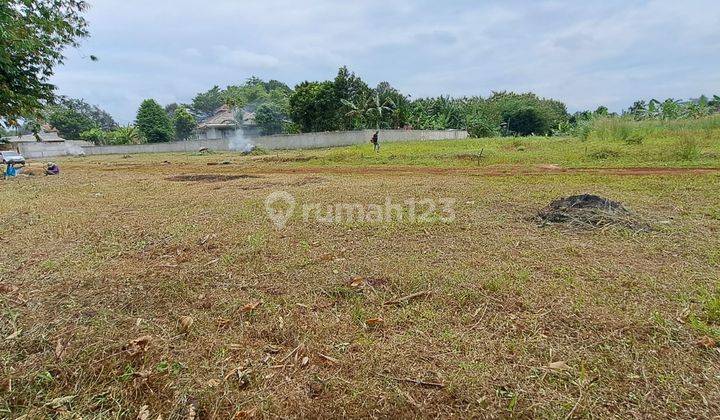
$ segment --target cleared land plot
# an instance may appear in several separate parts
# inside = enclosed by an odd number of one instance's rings
[[[65,411],[79,415],[135,418],[144,405],[152,417],[179,418],[192,409],[207,417],[225,418],[244,411],[269,417],[520,416],[639,416],[709,417],[720,412],[720,352],[703,344],[718,337],[720,325],[720,175],[715,160],[705,163],[706,170],[571,170],[574,161],[550,158],[515,162],[466,162],[449,169],[413,160],[412,145],[386,145],[378,158],[366,147],[264,156],[215,155],[154,155],[60,160],[62,176],[21,178],[0,183],[4,239],[0,256],[1,347],[0,408],[3,416],[41,417]],[[278,189],[294,194],[298,203],[383,203],[390,200],[454,198],[457,219],[449,224],[434,218],[426,223],[305,223],[298,211],[280,231],[266,217],[264,199]],[[582,231],[538,226],[529,219],[554,199],[587,191],[621,202],[652,223],[654,231],[637,234],[620,229]],[[366,155],[367,165],[345,164],[327,157],[357,154]],[[669,166],[631,162],[619,166]],[[385,161],[395,153],[397,166]],[[229,159],[230,165],[206,165]]]

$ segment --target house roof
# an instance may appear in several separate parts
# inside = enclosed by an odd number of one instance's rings
[[[255,116],[257,115],[253,112],[243,112],[243,125],[247,126],[250,125],[256,125]]]
[[[230,128],[235,127],[239,124],[235,118],[235,113],[227,105],[223,105],[215,111],[214,115],[208,118],[198,125],[198,129],[211,128]]]
[[[3,137],[3,139],[11,143],[33,142],[37,142],[38,138],[32,133],[19,136],[13,136]],[[46,142],[62,142],[66,139],[61,138],[56,131],[48,132],[42,131],[37,133],[37,135],[41,141]]]
[[[242,111],[242,120],[240,123],[236,118],[236,112],[225,104],[215,111],[214,115],[206,119],[198,125],[198,129],[200,130],[212,128],[235,128],[241,125],[246,126],[251,125],[255,125],[255,113],[253,113]]]

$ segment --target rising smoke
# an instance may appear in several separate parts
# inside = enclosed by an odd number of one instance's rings
[[[248,138],[244,136],[244,132],[242,127],[237,127],[232,137],[229,137],[229,146],[230,150],[234,151],[238,151],[244,153],[250,153],[255,147],[252,141]],[[235,120],[241,123],[244,121],[244,113],[247,112],[247,109],[243,109],[235,111]]]
[[[229,146],[230,150],[234,151],[238,151],[244,153],[250,153],[256,147],[250,139],[245,137],[242,129],[237,129],[232,137],[229,138]]]

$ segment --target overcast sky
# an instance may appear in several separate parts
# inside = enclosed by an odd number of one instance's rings
[[[265,79],[278,79],[292,86],[304,80],[324,80],[333,78],[339,66],[346,65],[372,85],[384,80],[413,97],[436,95],[487,95],[494,90],[530,91],[564,101],[571,111],[605,105],[614,110],[625,108],[638,98],[695,97],[702,93],[720,93],[720,0],[633,1],[629,0],[580,1],[380,0],[349,1],[333,0],[202,0],[90,0],[91,8],[87,14],[91,36],[77,49],[68,50],[66,65],[59,67],[53,80],[61,94],[82,98],[107,110],[121,123],[131,122],[142,99],[153,98],[162,103],[189,102],[196,93],[217,85],[239,84],[253,74]],[[90,54],[99,56],[99,63],[88,60]]]

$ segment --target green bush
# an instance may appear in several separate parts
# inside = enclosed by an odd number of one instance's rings
[[[124,127],[120,127],[112,131],[107,133],[106,144],[116,145],[125,144],[138,144],[143,143],[144,139],[138,129],[134,126],[129,125]]]
[[[284,121],[282,125],[282,132],[288,134],[299,134],[302,132],[301,127],[297,124],[293,122],[289,121]]]
[[[155,101],[151,99],[143,101],[138,111],[136,119],[136,125],[143,136],[148,142],[166,142],[171,141],[174,137],[174,132],[172,124],[165,110]]]
[[[620,157],[621,153],[615,150],[609,149],[607,148],[603,148],[599,150],[594,152],[589,155],[592,159],[601,160]]]
[[[635,131],[631,133],[625,138],[625,143],[632,145],[637,145],[642,144],[644,140],[644,136],[641,132],[637,131]]]
[[[467,128],[470,137],[475,138],[481,138],[494,137],[499,134],[496,126],[484,119],[478,118],[473,118],[468,121]]]
[[[88,141],[96,144],[100,144],[107,138],[107,133],[96,127],[89,130],[83,131],[80,135],[80,140]]]
[[[544,135],[549,134],[552,128],[551,122],[547,115],[535,107],[525,106],[509,112],[506,119],[508,130],[522,136],[533,135]]]
[[[584,120],[577,123],[574,128],[571,132],[572,135],[576,137],[582,141],[588,140],[593,132],[593,127],[591,121]]]

